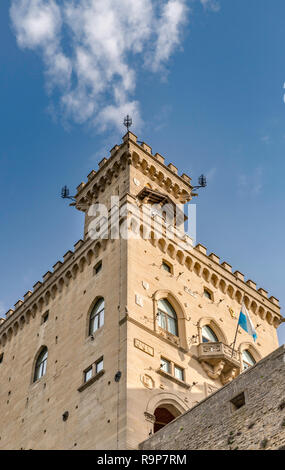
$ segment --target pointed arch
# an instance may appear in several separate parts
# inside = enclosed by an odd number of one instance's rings
[[[210,271],[206,268],[204,268],[202,272],[202,276],[205,281],[208,282],[210,277]]]
[[[242,342],[239,346],[240,357],[241,363],[241,370],[244,370],[249,367],[246,367],[244,366],[243,361],[243,353],[247,350],[254,360],[256,362],[260,361],[262,357],[257,349],[252,343],[248,342]]]
[[[193,262],[191,258],[192,257],[187,256],[185,261],[185,265],[189,271],[190,270],[191,270]]]
[[[219,281],[219,279],[217,275],[213,273],[211,277],[211,282],[214,287],[217,288]]]
[[[105,305],[105,300],[103,296],[97,296],[92,303],[88,311],[87,317],[86,328],[86,336],[90,336],[92,335],[104,325]]]
[[[209,326],[216,336],[219,342],[221,342],[227,345],[229,344],[228,341],[227,337],[221,328],[218,324],[213,318],[209,317],[203,317],[199,320],[198,324],[198,328],[199,340],[201,344],[203,342],[202,337],[202,328],[205,326]]]
[[[167,248],[167,253],[173,260],[175,257],[175,249],[174,245],[170,243]]]
[[[265,318],[266,313],[265,310],[261,305],[258,310],[258,313],[261,319],[264,320]]]
[[[249,309],[250,302],[250,298],[249,300],[248,296],[244,295],[243,300],[244,304],[247,309]]]
[[[267,321],[269,324],[270,325],[274,324],[273,323],[274,318],[271,312],[267,311],[266,315],[265,317]]]
[[[182,265],[184,264],[184,255],[182,251],[180,250],[178,250],[176,256],[177,261]]]
[[[227,293],[232,300],[234,297],[234,287],[233,289],[232,285],[229,285],[227,289]]]
[[[165,289],[161,290],[157,290],[153,296],[153,300],[154,304],[153,306],[155,330],[158,330],[160,326],[158,320],[159,315],[158,308],[158,302],[164,299],[168,301],[171,306],[174,310],[177,317],[178,332],[177,332],[180,340],[180,344],[183,348],[187,349],[186,331],[185,321],[187,320],[187,314],[179,299],[169,290]]]
[[[257,309],[258,307],[256,302],[254,301],[252,301],[250,307],[250,308],[254,314],[257,314]]]
[[[177,315],[175,310],[167,299],[163,298],[163,299],[158,300],[157,309],[158,310],[157,317],[157,322],[160,328],[161,328],[176,336],[179,336],[178,331],[178,322]]]
[[[159,249],[164,253],[166,252],[166,244],[165,240],[161,238],[160,240],[159,238],[158,245]]]
[[[201,266],[198,262],[195,262],[194,269],[195,274],[198,276],[200,276]]]
[[[97,241],[94,247],[94,254],[96,258],[100,256],[101,248],[102,250],[102,245],[101,241]]]
[[[43,345],[39,350],[35,357],[34,364],[33,363],[32,381],[35,382],[42,378],[46,373],[47,368],[48,350],[47,346]]]
[[[225,281],[222,278],[219,283],[219,289],[225,294],[227,289],[227,285]]]
[[[242,295],[241,291],[237,290],[235,296],[236,301],[240,304],[241,304],[242,300]]]

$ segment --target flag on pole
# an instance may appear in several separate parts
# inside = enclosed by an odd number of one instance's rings
[[[242,307],[240,312],[238,324],[239,325],[249,334],[253,337],[254,341],[256,341],[257,337],[257,335],[253,324],[248,311],[244,303],[242,303]]]

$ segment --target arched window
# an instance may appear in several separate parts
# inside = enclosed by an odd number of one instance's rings
[[[104,299],[100,298],[96,303],[91,313],[89,323],[89,335],[91,335],[96,331],[103,326],[104,322]]]
[[[178,336],[177,316],[175,311],[167,299],[162,299],[158,301],[158,323],[160,327],[174,335]]]
[[[243,370],[245,370],[254,365],[255,363],[256,365],[256,361],[253,357],[251,353],[247,350],[243,350],[242,352],[242,356]]]
[[[47,361],[48,355],[48,351],[47,347],[44,347],[41,351],[37,359],[35,367],[34,378],[34,382],[41,378],[42,377],[46,374]]]
[[[216,335],[211,328],[207,325],[206,325],[202,327],[202,341],[203,343],[212,342],[217,342],[219,341]]]

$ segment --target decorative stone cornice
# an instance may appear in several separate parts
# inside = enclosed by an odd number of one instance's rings
[[[255,281],[245,282],[242,274],[238,271],[232,272],[232,266],[226,262],[220,263],[220,258],[212,253],[208,257],[206,247],[200,244],[193,249],[185,249],[181,248],[181,240],[174,236],[174,239],[169,240],[166,235],[163,230],[157,238],[152,237],[148,241],[154,246],[158,247],[161,251],[177,261],[182,265],[185,265],[188,269],[201,278],[214,289],[219,290],[240,304],[244,300],[246,307],[254,313],[259,315],[262,320],[266,319],[271,326],[273,323],[276,328],[280,325],[282,318],[278,301],[275,297],[268,298],[267,292],[261,288],[257,290]]]
[[[61,292],[64,287],[68,287],[71,279],[75,279],[78,274],[83,271],[85,265],[90,265],[92,259],[99,256],[100,252],[100,248],[105,249],[108,240],[80,240],[74,245],[75,249],[73,253],[70,249],[64,256],[64,262],[58,261],[53,267],[53,272],[49,271],[43,276],[43,282],[38,281],[33,287],[33,291],[28,291],[25,295],[23,300],[19,300],[15,305],[15,310],[10,309],[5,316],[0,322],[0,345],[5,344],[7,337],[11,337],[18,328],[16,328],[20,322],[22,325],[34,317],[37,311],[41,311],[48,306],[50,300],[55,298],[57,294]]]

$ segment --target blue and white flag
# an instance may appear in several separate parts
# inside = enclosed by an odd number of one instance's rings
[[[240,312],[238,324],[239,325],[249,334],[253,337],[254,341],[256,341],[257,337],[257,335],[254,326],[252,322],[248,311],[244,304],[245,303],[242,303],[242,307]]]

